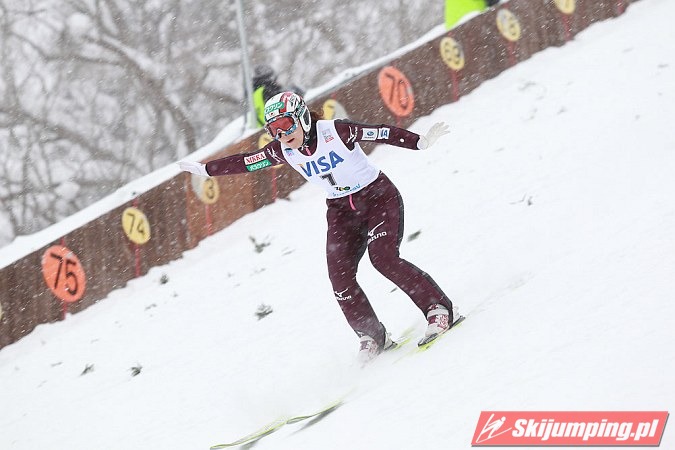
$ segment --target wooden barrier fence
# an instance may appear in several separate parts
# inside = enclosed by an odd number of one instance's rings
[[[244,175],[206,179],[182,174],[140,194],[127,204],[116,208],[36,251],[0,269],[0,348],[12,343],[29,333],[39,324],[63,320],[66,312],[77,313],[104,298],[114,289],[123,287],[129,280],[146,274],[151,267],[168,263],[209,235],[226,227],[244,215],[289,194],[305,181],[291,169],[285,166]],[[626,10],[630,0],[510,0],[484,13],[403,55],[352,80],[310,102],[311,109],[323,108],[329,116],[334,114],[361,122],[394,124],[404,127],[442,105],[453,102],[510,67],[551,46],[563,45],[592,23],[618,16]],[[232,144],[210,157],[214,158],[259,148],[266,138],[261,132]]]

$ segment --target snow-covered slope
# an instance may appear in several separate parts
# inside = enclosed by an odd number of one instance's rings
[[[241,220],[167,266],[155,269],[95,306],[60,323],[39,326],[32,334],[0,351],[0,448],[18,450],[42,448],[76,450],[207,449],[210,445],[233,440],[281,416],[305,413],[345,395],[347,403],[312,427],[288,426],[259,442],[255,449],[354,449],[469,448],[480,410],[671,410],[675,404],[675,326],[675,199],[675,56],[673,52],[675,3],[668,0],[641,0],[620,18],[592,26],[563,48],[549,49],[485,84],[456,104],[444,106],[411,127],[421,133],[439,119],[451,124],[452,134],[424,153],[382,146],[373,153],[374,161],[398,184],[406,203],[406,234],[422,233],[402,246],[402,255],[433,275],[469,319],[427,352],[404,357],[406,348],[382,357],[363,370],[356,363],[357,342],[333,298],[324,263],[324,204],[321,192],[309,186]],[[404,295],[374,271],[366,258],[361,265],[361,281],[383,322],[396,335],[412,325],[420,336],[425,320]],[[661,448],[675,448],[675,434],[667,427]],[[274,311],[260,321],[254,314],[263,302]],[[250,238],[270,244],[257,254]]]

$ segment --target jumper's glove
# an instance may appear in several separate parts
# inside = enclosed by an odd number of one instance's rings
[[[442,122],[438,122],[433,125],[429,130],[426,135],[420,135],[417,145],[418,149],[422,150],[426,149],[430,147],[442,136],[449,133],[449,127],[446,123]]]
[[[180,161],[176,164],[178,164],[181,170],[195,174],[203,176],[208,177],[209,175],[206,169],[206,165],[202,163],[189,161]]]

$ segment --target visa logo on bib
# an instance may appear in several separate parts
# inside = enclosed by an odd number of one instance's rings
[[[342,158],[333,151],[331,151],[328,156],[322,156],[316,160],[313,160],[299,165],[303,172],[308,177],[329,171],[335,168],[339,164],[345,160]]]

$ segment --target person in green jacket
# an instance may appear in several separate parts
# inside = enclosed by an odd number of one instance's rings
[[[253,101],[256,114],[257,122],[258,127],[263,127],[266,123],[264,119],[264,108],[265,104],[269,99],[283,90],[277,81],[276,73],[274,71],[269,65],[259,65],[254,68],[253,83]]]
[[[266,123],[264,117],[264,110],[265,104],[270,98],[283,91],[292,91],[297,93],[301,96],[304,96],[305,90],[295,84],[285,87],[281,86],[277,80],[277,76],[273,68],[268,65],[259,65],[254,68],[253,83],[253,100],[257,123],[258,127],[263,127]]]
[[[499,3],[499,0],[446,0],[445,5],[445,23],[446,29],[450,29],[456,25],[464,16],[472,12],[481,12],[487,8],[496,4]]]

